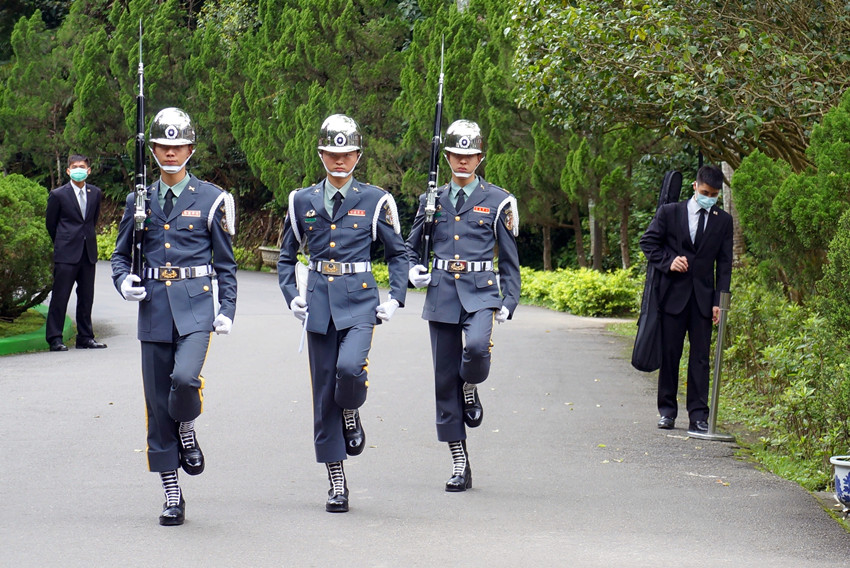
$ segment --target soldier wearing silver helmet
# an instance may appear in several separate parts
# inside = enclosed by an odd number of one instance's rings
[[[326,507],[327,512],[347,512],[349,494],[343,464],[347,456],[359,455],[365,447],[365,437],[358,410],[365,402],[368,388],[367,363],[375,325],[390,319],[397,308],[404,305],[408,268],[404,241],[401,236],[396,205],[392,195],[380,188],[359,181],[352,176],[362,154],[362,135],[356,122],[348,116],[335,114],[324,120],[319,133],[318,152],[327,175],[321,182],[290,193],[278,269],[280,287],[293,313],[306,330],[313,395],[314,423],[314,445],[317,462],[326,464],[330,485]],[[382,302],[371,268],[371,248],[374,241],[382,242],[389,270],[390,288],[386,301]],[[296,259],[300,251],[310,258],[305,277],[300,283],[296,268],[305,266]]]
[[[448,443],[453,463],[452,475],[444,487],[449,492],[464,491],[472,486],[471,470],[466,443],[466,427],[475,428],[483,422],[483,408],[476,387],[487,379],[490,371],[493,325],[511,319],[520,298],[520,276],[516,237],[518,230],[517,202],[514,196],[505,190],[487,182],[475,173],[484,157],[482,132],[476,122],[459,120],[452,123],[446,131],[443,154],[452,171],[451,182],[439,188],[431,244],[433,252],[433,269],[430,273],[420,262],[418,250],[424,226],[426,195],[421,196],[419,209],[407,241],[410,283],[416,287],[428,286],[422,318],[429,322],[435,380],[437,438]],[[498,247],[498,278],[493,262]]]
[[[198,475],[204,470],[205,461],[195,433],[194,422],[202,411],[204,381],[201,372],[213,331],[227,335],[231,330],[237,296],[236,267],[232,246],[235,224],[235,209],[232,196],[213,184],[201,180],[185,171],[196,141],[195,130],[188,113],[174,107],[161,110],[151,122],[148,143],[162,177],[147,188],[145,231],[143,245],[143,275],[131,274],[135,194],[129,194],[111,262],[115,287],[126,300],[138,302],[138,338],[141,342],[142,372],[147,414],[147,458],[150,471],[159,472],[165,493],[165,503],[159,519],[161,525],[181,525],[185,516],[185,500],[178,482],[177,470],[181,467],[188,475]],[[216,315],[213,278],[217,280],[219,309]]]

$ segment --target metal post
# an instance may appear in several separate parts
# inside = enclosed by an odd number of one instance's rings
[[[720,297],[720,317],[718,327],[718,332],[716,342],[713,377],[712,382],[710,408],[707,433],[700,433],[689,431],[688,436],[696,438],[705,439],[715,441],[735,441],[734,436],[715,432],[718,402],[724,339],[727,316],[730,304],[730,292],[721,292]]]

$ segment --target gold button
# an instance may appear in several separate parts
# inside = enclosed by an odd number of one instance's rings
[[[358,228],[358,224],[356,223],[354,223],[353,226],[353,228]]]
[[[203,288],[204,291],[209,291],[209,286],[205,285]]]
[[[336,225],[335,224],[331,224],[330,228],[333,230],[337,229],[336,228]]]
[[[459,221],[461,220],[460,216],[456,216],[455,219],[455,221]]]
[[[459,240],[459,235],[455,235],[454,238],[454,240]]]
[[[455,279],[459,279],[460,278],[460,274],[455,274],[454,277]]]
[[[335,242],[330,242],[329,246],[332,248],[334,248],[336,246]]]
[[[170,287],[172,283],[171,281],[166,281],[165,284],[168,287]]]
[[[364,282],[363,284],[362,282],[362,287],[365,288],[369,287],[368,286],[368,284]]]
[[[308,229],[310,231],[314,230],[313,229],[313,227],[311,224]]]
[[[335,258],[334,260],[333,258],[328,261],[330,262],[335,262]]]
[[[171,248],[171,244],[169,243],[165,243],[165,245],[164,245],[166,249]]]
[[[493,283],[493,281],[491,280],[489,280],[487,281],[488,285],[492,285]]]
[[[191,224],[187,227],[191,230],[193,229],[193,225]]]
[[[484,223],[484,221],[483,220],[479,220],[479,225],[483,225]]]
[[[166,267],[171,267],[171,263],[170,262],[166,262],[166,266],[165,264]]]
[[[459,259],[459,255],[457,254],[455,255],[454,256],[455,259]]]
[[[329,283],[330,282],[333,282],[334,280],[334,276],[333,278],[332,276],[328,278]]]
[[[170,229],[170,225],[166,223],[163,228],[165,229],[163,230],[168,230]]]

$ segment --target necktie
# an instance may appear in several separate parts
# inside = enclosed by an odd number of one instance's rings
[[[333,201],[332,218],[335,218],[341,206],[341,204],[344,198],[341,192],[337,191],[333,197]]]
[[[705,218],[707,213],[706,209],[700,208],[699,212],[699,216],[697,228],[696,233],[694,240],[694,248],[698,249],[701,242],[704,231]]]
[[[83,217],[85,217],[86,211],[86,206],[87,202],[86,197],[85,188],[79,188],[78,191],[78,200]]]
[[[456,202],[455,209],[459,212],[464,203],[465,199],[465,193],[463,189],[460,189],[458,193]]]
[[[169,216],[173,208],[174,202],[173,204],[174,194],[170,187],[165,194],[164,211],[165,215]]]

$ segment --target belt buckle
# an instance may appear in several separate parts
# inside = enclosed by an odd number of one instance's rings
[[[172,267],[160,267],[158,270],[159,276],[158,280],[164,281],[169,280],[179,280],[179,271]]]
[[[453,273],[463,273],[467,272],[467,268],[468,264],[467,261],[459,260],[453,260],[448,262],[447,271]]]
[[[325,275],[339,275],[342,271],[341,262],[322,261],[321,273]]]

